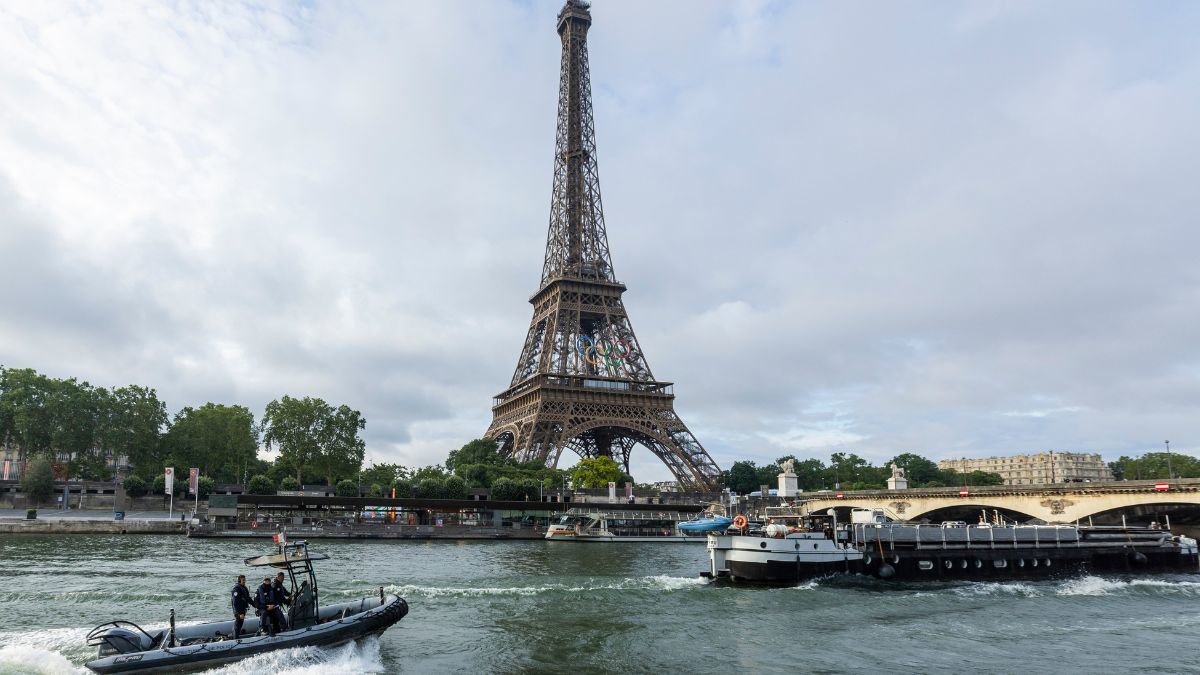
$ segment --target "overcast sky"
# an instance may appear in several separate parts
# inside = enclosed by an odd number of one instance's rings
[[[1200,6],[1195,3],[805,3],[596,1],[589,38],[601,183],[615,272],[629,286],[625,305],[656,377],[676,383],[676,408],[719,464],[849,450],[879,462],[905,450],[940,458],[1055,449],[1119,454],[1200,446],[1200,226]],[[108,386],[136,383],[156,387],[171,411],[208,401],[247,404],[256,414],[281,394],[317,396],[364,411],[369,459],[427,465],[487,429],[492,395],[507,387],[532,313],[527,300],[540,278],[549,206],[560,44],[554,26],[560,2],[64,3],[37,1],[0,4],[0,363]],[[648,450],[633,457],[639,481],[670,477]]]

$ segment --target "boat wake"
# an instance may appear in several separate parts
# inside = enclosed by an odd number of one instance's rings
[[[371,637],[333,649],[306,647],[281,650],[252,657],[230,665],[204,672],[210,675],[323,675],[331,673],[382,673],[387,671],[382,661],[378,638]],[[86,668],[73,662],[60,652],[26,643],[0,647],[0,675],[66,675],[91,674]],[[47,644],[62,642],[63,634],[41,641]],[[71,637],[81,642],[82,632],[70,629]],[[61,629],[47,632],[64,633]]]
[[[86,670],[74,664],[63,655],[47,649],[26,645],[0,646],[0,675],[75,675]]]
[[[385,585],[386,592],[408,597],[442,598],[451,597],[523,596],[535,596],[543,594],[601,592],[615,590],[672,592],[708,586],[711,582],[699,577],[684,577],[665,575],[657,575],[615,580],[590,580],[577,584],[549,584],[529,586],[451,587],[412,585]],[[361,594],[361,589],[337,591],[337,594],[349,596]]]
[[[380,655],[380,646],[377,638],[372,637],[333,649],[306,647],[282,650],[251,657],[233,664],[204,672],[210,675],[323,675],[329,673],[381,673],[386,671]]]

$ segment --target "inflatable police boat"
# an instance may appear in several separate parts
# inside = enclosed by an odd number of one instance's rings
[[[305,542],[281,545],[276,553],[246,559],[246,564],[255,567],[271,567],[287,572],[292,588],[292,602],[288,612],[288,628],[270,637],[260,624],[266,617],[246,616],[240,639],[233,639],[234,624],[232,620],[175,627],[175,609],[171,609],[169,627],[147,631],[130,621],[118,620],[98,626],[87,635],[88,644],[99,649],[98,659],[86,663],[86,667],[97,673],[154,673],[204,669],[275,650],[309,646],[332,647],[368,636],[379,634],[408,614],[408,605],[403,598],[385,593],[381,587],[378,595],[328,606],[320,605],[313,561],[328,559],[324,554],[310,553]]]

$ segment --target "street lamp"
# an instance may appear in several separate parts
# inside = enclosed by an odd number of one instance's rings
[[[1169,440],[1164,441],[1166,446],[1169,480],[1174,478],[1172,466],[1172,462],[1170,450],[1169,445]]]

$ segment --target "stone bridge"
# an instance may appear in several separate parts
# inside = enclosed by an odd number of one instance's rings
[[[1123,516],[1132,524],[1146,524],[1152,520],[1170,519],[1173,530],[1195,531],[1200,528],[1200,479],[1174,479],[1161,481],[1131,481],[1022,486],[998,486],[859,491],[829,491],[802,493],[803,512],[857,508],[882,509],[889,518],[899,521],[916,521],[927,519],[933,522],[952,520],[978,521],[982,512],[986,511],[989,519],[996,510],[1011,520],[1051,523],[1087,522],[1092,518],[1095,524],[1120,524]]]

